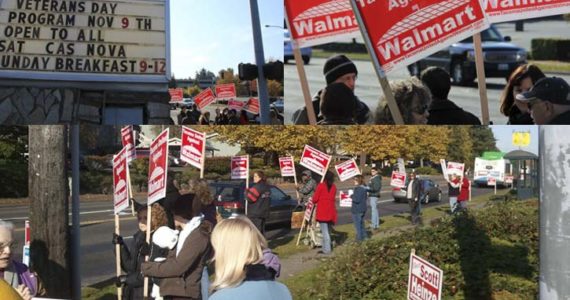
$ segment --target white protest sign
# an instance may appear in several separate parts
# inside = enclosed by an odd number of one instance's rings
[[[440,300],[442,292],[443,271],[425,260],[412,253],[410,257],[409,275],[408,286],[407,299],[412,300]]]
[[[337,165],[334,165],[340,180],[344,181],[353,177],[361,174],[357,164],[354,159],[352,159],[341,163]]]
[[[339,192],[340,203],[339,206],[342,207],[352,207],[352,200],[353,190],[348,190],[346,193],[342,191]]]

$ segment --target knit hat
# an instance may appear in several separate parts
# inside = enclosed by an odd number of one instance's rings
[[[326,79],[327,85],[333,83],[337,79],[345,74],[354,73],[358,74],[357,68],[353,62],[348,58],[344,55],[338,55],[330,58],[325,62],[323,73]]]

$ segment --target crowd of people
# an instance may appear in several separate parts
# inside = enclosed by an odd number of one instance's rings
[[[242,125],[259,124],[259,114],[249,116],[246,110],[240,110],[239,112],[235,109],[225,108],[221,110],[218,108],[215,109],[215,115],[213,119],[211,119],[211,115],[209,111],[201,112],[195,104],[194,104],[189,108],[182,106],[177,118],[178,125]],[[276,108],[270,108],[270,125],[283,125],[283,118]]]
[[[508,124],[535,124],[539,125],[554,124],[570,124],[570,87],[564,79],[555,77],[547,77],[536,65],[526,64],[520,66],[511,74],[499,100],[501,104],[500,110],[508,119]],[[448,98],[451,88],[451,78],[448,72],[440,67],[430,67],[421,72],[419,78],[413,77],[408,79],[390,82],[390,87],[405,124],[420,125],[481,125],[481,121],[473,114],[464,110]],[[313,99],[313,106],[319,125],[384,124],[395,124],[386,97],[382,96],[375,112],[371,112],[367,105],[354,94],[358,72],[355,64],[344,55],[336,55],[326,61],[323,71],[327,86],[316,93]],[[293,123],[299,125],[309,124],[308,112],[304,106],[293,114]]]

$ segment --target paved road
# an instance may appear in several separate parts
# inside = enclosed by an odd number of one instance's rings
[[[511,36],[514,43],[530,50],[530,39],[538,37],[570,37],[570,24],[564,21],[539,21],[525,24],[525,32],[515,32],[513,23],[506,23],[497,25],[502,34]],[[380,98],[383,94],[371,62],[367,61],[355,61],[358,71],[355,94],[374,111],[378,104]],[[285,123],[290,125],[292,115],[299,107],[304,106],[304,102],[297,72],[294,64],[290,63],[285,66]],[[449,98],[455,102],[461,107],[481,118],[481,111],[478,87],[474,84],[467,87],[452,86]],[[501,114],[499,110],[500,105],[499,98],[506,81],[501,78],[488,78],[487,83],[490,119],[495,125],[506,124],[508,119]],[[305,65],[311,96],[324,87],[326,83],[322,71],[326,59],[313,58],[310,65]],[[389,77],[390,80],[397,80],[409,78],[408,70],[399,70]],[[570,82],[570,76],[564,76],[556,75]],[[550,77],[555,74],[546,74]]]
[[[81,204],[81,247],[82,285],[87,286],[108,279],[114,275],[114,256],[110,241],[114,228],[112,206],[111,201],[105,202],[85,202]],[[16,257],[20,258],[24,235],[23,231],[24,221],[28,216],[28,206],[16,206],[14,207],[0,207],[0,218],[14,222],[16,226],[16,238],[18,245],[16,251]],[[381,216],[397,214],[408,211],[408,205],[404,203],[394,203],[388,182],[384,181],[380,200],[378,205]],[[137,229],[135,218],[125,213],[121,218],[121,230],[126,236],[134,233]],[[280,228],[269,228],[268,239],[285,236],[292,236],[299,231]],[[346,224],[352,222],[349,208],[339,208],[338,213],[339,224]],[[473,188],[473,197],[491,192],[493,189],[485,189]],[[447,205],[447,188],[443,185],[444,202],[438,203],[431,203],[425,206]],[[348,183],[339,183],[339,189],[345,190],[351,187]],[[284,189],[287,194],[294,195],[294,191],[290,189]],[[443,184],[442,180],[436,179],[436,183]],[[370,218],[369,211],[367,218]]]

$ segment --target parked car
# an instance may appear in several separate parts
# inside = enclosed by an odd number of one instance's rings
[[[408,70],[412,76],[419,76],[422,70],[430,66],[436,66],[441,67],[447,70],[451,76],[454,84],[464,85],[473,81],[476,77],[475,56],[473,42],[473,37],[468,38],[453,44],[435,53],[408,66]],[[499,77],[508,78],[510,75],[519,65],[527,63],[527,51],[523,48],[517,46],[511,43],[511,38],[508,36],[503,37],[493,24],[489,29],[481,32],[482,46],[485,73],[486,77]]]
[[[431,179],[419,179],[420,185],[420,196],[421,202],[426,204],[435,201],[440,202],[442,199],[442,192],[438,184],[434,183]],[[407,192],[405,188],[401,188],[393,187],[392,191],[392,195],[396,203],[397,202],[403,202],[407,201]],[[409,182],[406,180],[406,184]]]
[[[241,182],[213,182],[209,184],[211,191],[215,198],[217,210],[223,218],[227,218],[234,213],[241,214],[245,214],[245,183]],[[266,225],[275,225],[277,224],[290,226],[291,219],[293,211],[297,205],[297,200],[286,194],[280,189],[274,185],[270,185],[271,194],[270,199],[270,216],[266,221]]]
[[[290,60],[294,60],[294,56],[293,51],[290,35],[290,31],[286,30],[284,32],[284,60],[285,64]],[[312,56],[312,48],[308,47],[300,49],[302,57],[304,64],[309,64],[310,61]]]

